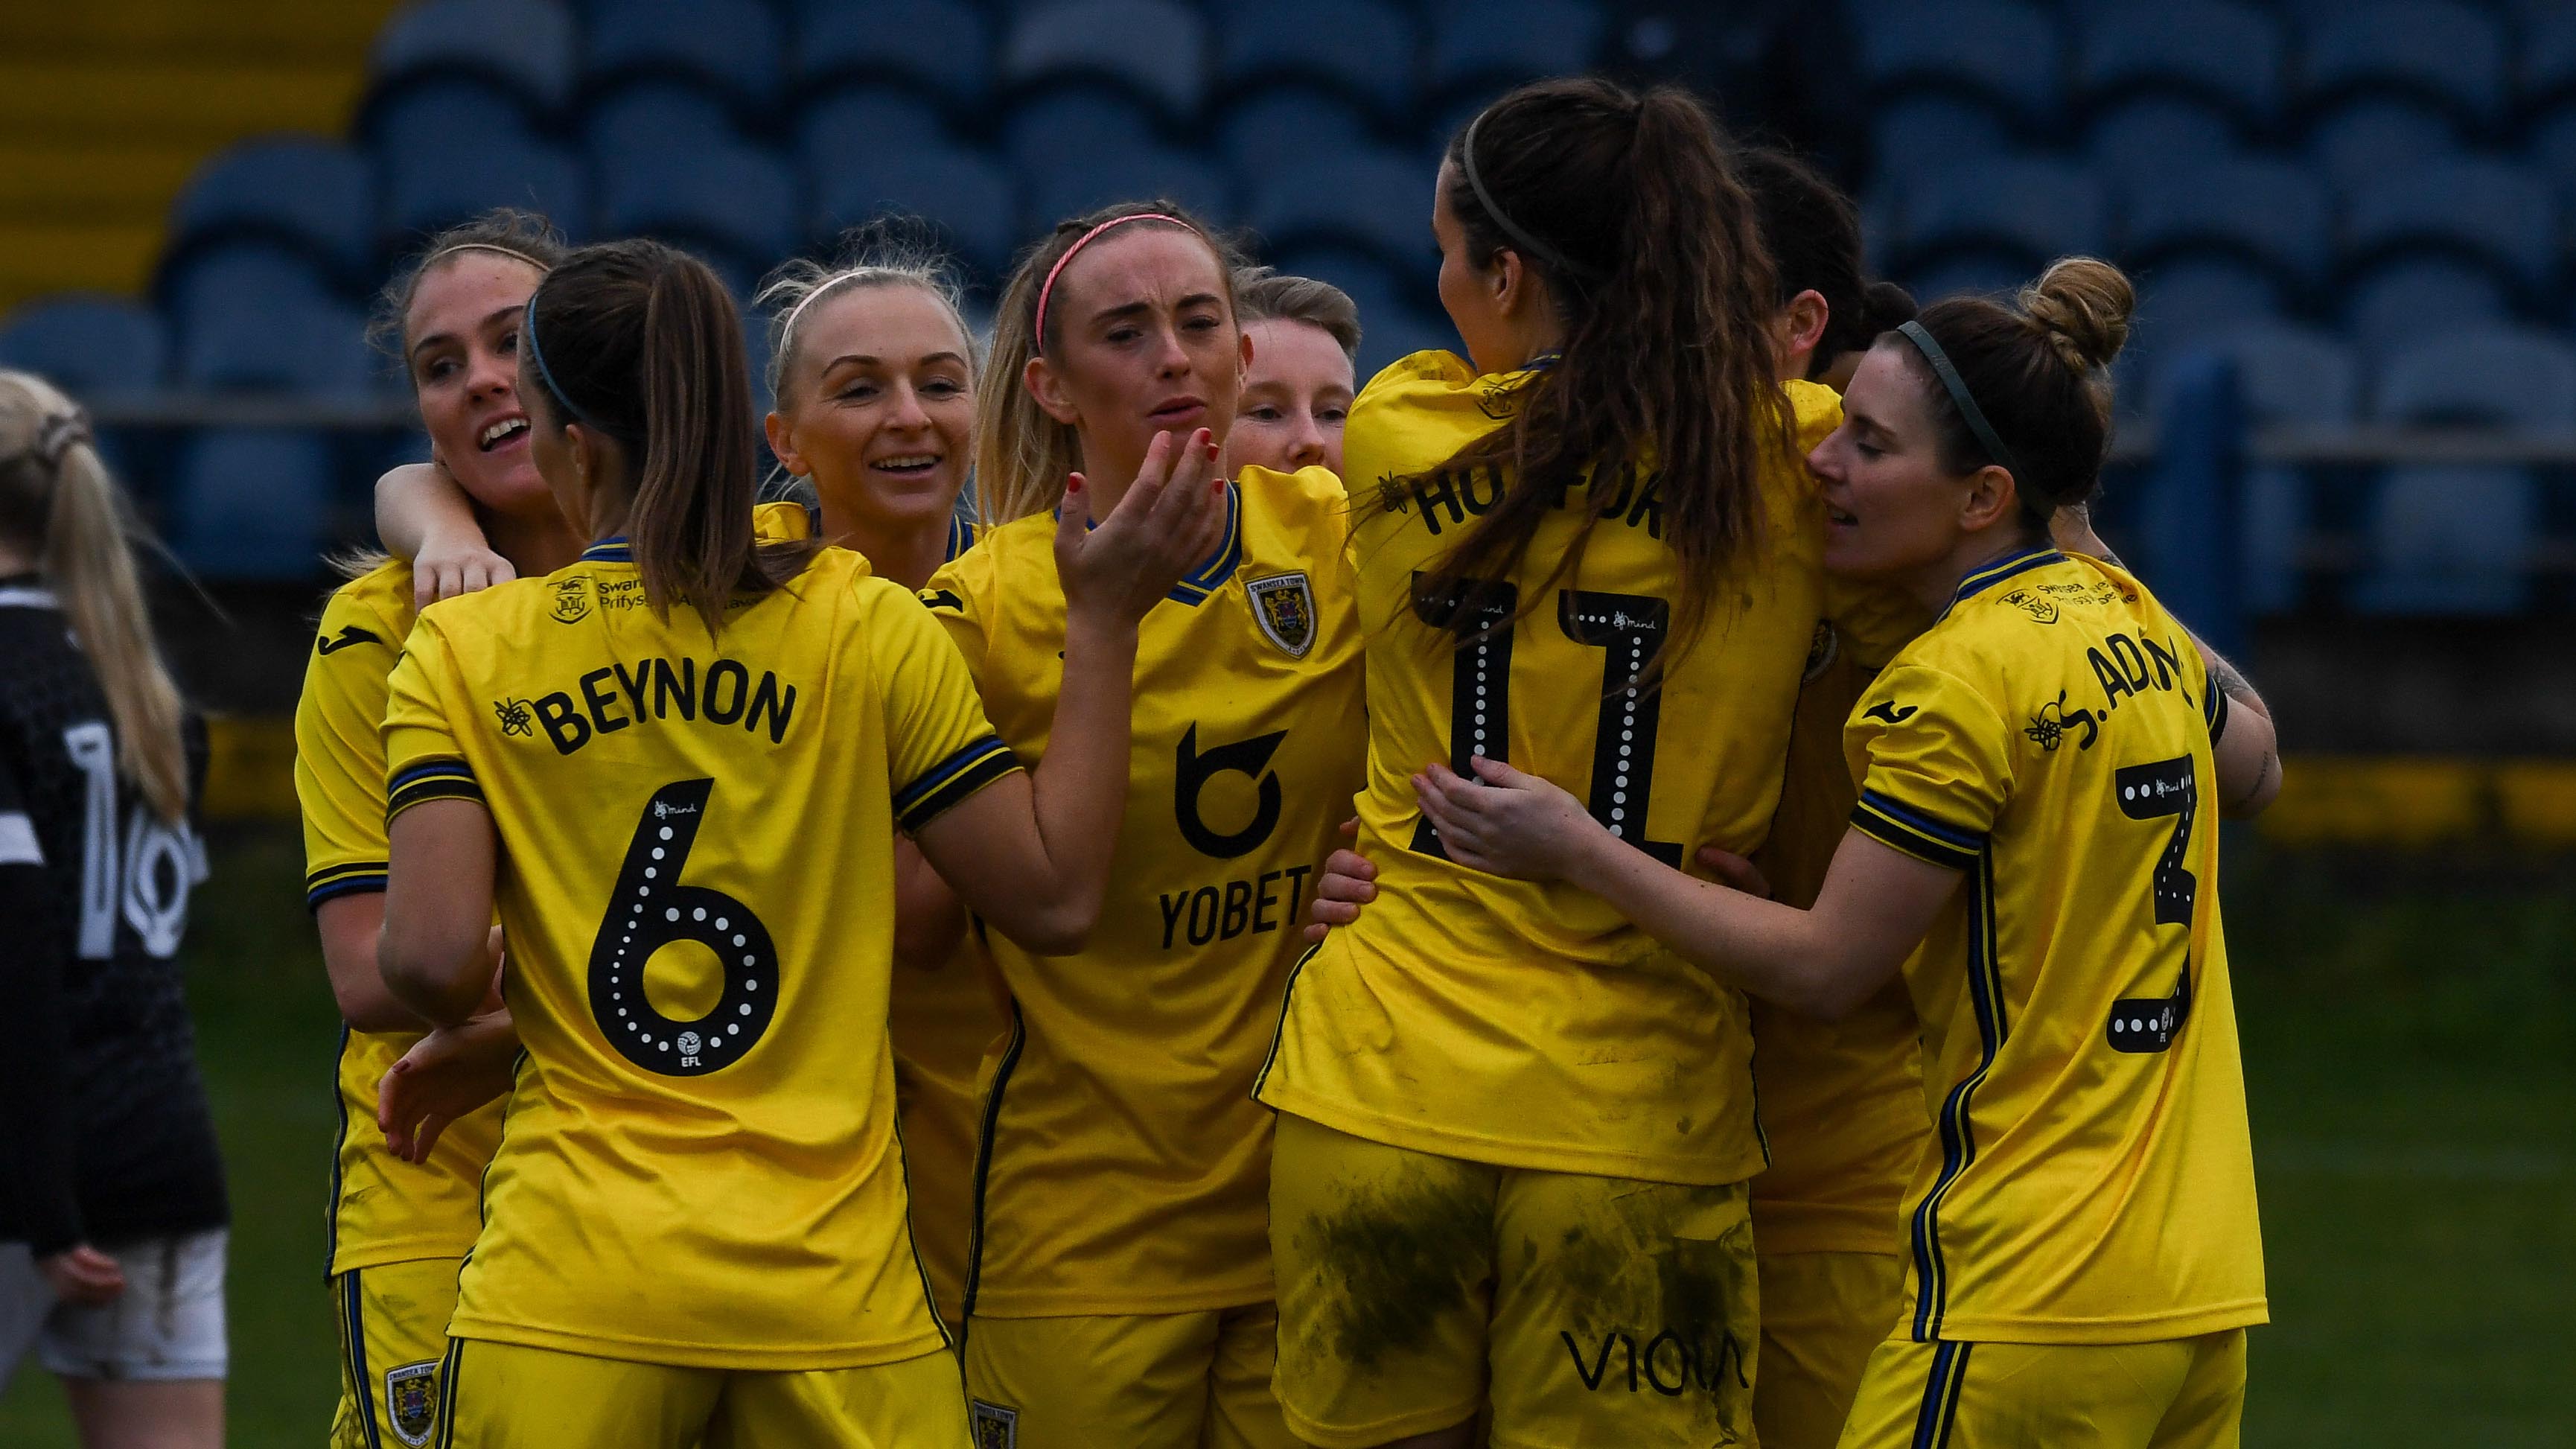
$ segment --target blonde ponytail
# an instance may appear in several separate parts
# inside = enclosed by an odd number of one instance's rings
[[[188,789],[181,697],[157,650],[132,545],[138,531],[124,497],[96,450],[83,415],[72,401],[40,377],[0,370],[0,524],[40,555],[43,576],[59,603],[107,698],[119,749],[119,766],[163,820],[176,823],[186,814]]]

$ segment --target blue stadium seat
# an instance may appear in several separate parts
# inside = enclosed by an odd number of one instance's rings
[[[861,148],[854,148],[842,162],[807,171],[812,206],[806,230],[818,238],[890,213],[923,217],[938,223],[948,244],[965,264],[987,278],[1006,272],[1019,237],[1020,214],[1010,176],[983,154],[952,147]]]
[[[365,343],[363,316],[340,300],[327,280],[299,256],[259,243],[239,243],[205,252],[165,280],[165,308],[178,339],[175,373],[179,383],[194,389],[280,391],[339,397],[361,397],[383,384],[387,373]]]
[[[171,540],[181,560],[200,577],[227,580],[304,580],[313,577],[328,536],[335,460],[329,439],[319,434],[265,429],[209,429],[182,445],[173,483]]]
[[[2195,346],[2279,319],[2285,310],[2279,286],[2264,268],[2225,257],[2203,256],[2143,269],[2138,278],[2140,297],[2130,344],[2150,374],[2160,370],[2155,366]]]
[[[2177,96],[2135,98],[2097,114],[2088,129],[2087,149],[2095,165],[2114,181],[2179,175],[2221,163],[2238,151],[2240,136],[2227,114],[2201,101]]]
[[[2002,155],[2014,148],[2008,122],[1991,108],[1955,95],[1925,95],[1898,98],[1877,109],[1869,128],[1873,175],[1885,178],[1904,178],[1982,157]]]
[[[1252,173],[1246,219],[1273,249],[1330,245],[1350,247],[1374,258],[1399,275],[1423,270],[1431,253],[1428,223],[1432,179],[1407,155],[1380,149],[1322,155]]]
[[[2033,270],[2021,260],[1991,253],[1959,257],[1934,265],[1908,270],[1901,280],[1922,304],[1953,297],[1980,296],[2006,299],[2032,279]]]
[[[1363,383],[1379,369],[1399,358],[1423,350],[1462,351],[1462,344],[1437,304],[1436,291],[1367,254],[1336,246],[1324,245],[1280,250],[1275,263],[1281,272],[1327,280],[1350,295],[1358,308],[1363,334],[1357,373]]]
[[[2553,2],[2534,11],[2525,22],[2518,51],[2521,64],[2519,101],[2528,114],[2538,114],[2576,100],[2576,8]]]
[[[2537,118],[2529,133],[2527,153],[2531,162],[2565,194],[2576,194],[2576,98],[2563,101]]]
[[[694,136],[676,138],[650,150],[609,148],[595,155],[598,225],[605,236],[651,235],[699,253],[736,280],[755,277],[800,247],[803,217],[794,176],[778,154],[740,142]]]
[[[1599,52],[1606,28],[1599,7],[1574,0],[1447,0],[1431,10],[1425,69],[1426,98],[1443,105],[1488,101],[1508,87],[1539,77],[1579,72],[1589,68]]]
[[[1165,0],[1065,0],[1028,9],[1017,17],[1003,43],[1000,71],[1003,84],[1016,91],[1069,79],[1108,84],[1150,103],[1174,124],[1195,116],[1206,89],[1206,26],[1197,13]]]
[[[2355,95],[2400,95],[2437,105],[2475,126],[2500,123],[2510,100],[2509,63],[2504,28],[2492,10],[2451,0],[2378,0],[2374,3],[2334,7],[2319,16],[2307,32],[2304,62],[2305,102],[2311,106]]]
[[[2376,354],[2459,329],[2505,324],[2515,312],[2503,283],[2491,268],[2442,257],[2419,257],[2400,260],[2373,270],[2343,287],[2345,324],[2364,350]]]
[[[2457,153],[2464,147],[2464,130],[2448,115],[2420,102],[2393,98],[2352,100],[2313,120],[2307,131],[2307,150],[2338,187],[2350,187],[2388,170],[2418,165]]]
[[[1406,9],[1374,0],[1232,0],[1217,11],[1217,77],[1224,94],[1292,84],[1328,89],[1345,101],[1386,116],[1400,116],[1414,97],[1419,40],[1413,16]]]
[[[860,151],[948,146],[950,140],[943,114],[921,95],[872,82],[834,88],[810,99],[795,121],[799,155],[807,169],[844,160]]]
[[[585,16],[582,88],[595,99],[635,81],[678,81],[705,87],[745,118],[770,115],[783,91],[784,73],[781,33],[775,13],[761,0],[618,0],[613,4],[593,6]]]
[[[380,96],[427,79],[463,75],[486,81],[517,97],[533,117],[560,113],[571,101],[576,71],[573,21],[567,10],[546,0],[431,0],[400,10],[377,35],[369,63],[369,91]]]
[[[436,146],[386,149],[381,159],[382,203],[380,234],[388,251],[407,248],[420,237],[495,207],[507,206],[536,212],[551,219],[566,235],[578,239],[589,234],[590,193],[583,167],[571,155],[511,129],[488,136]]]
[[[2268,125],[2280,116],[2284,92],[2284,40],[2277,20],[2259,8],[2218,0],[2116,0],[2083,16],[2074,49],[2075,81],[2085,105],[2092,109],[2139,94],[2180,95],[2223,108],[2248,127]]]
[[[2068,162],[2028,157],[2000,157],[1928,171],[1916,178],[1900,178],[1894,242],[1903,266],[1909,270],[1977,252],[2021,263],[2026,278],[2054,256],[2072,253],[2100,254],[2108,248],[2108,207],[2102,183],[2090,173]]]
[[[2257,324],[2199,340],[2194,350],[2216,351],[2236,365],[2247,423],[2257,427],[2284,424],[2331,426],[2356,422],[2359,409],[2359,371],[2351,350],[2330,334],[2287,324]],[[2238,533],[2246,608],[2257,614],[2285,612],[2297,604],[2302,593],[2302,552],[2317,513],[2309,496],[2309,478],[2300,468],[2259,464],[2247,470],[2245,508]]]
[[[865,5],[815,2],[800,7],[789,57],[798,84],[807,89],[856,82],[907,87],[933,98],[954,114],[968,114],[983,104],[991,89],[992,42],[983,12],[963,0],[875,0]]]
[[[2443,425],[2480,424],[2559,432],[2576,431],[2576,351],[2557,337],[2520,328],[2474,328],[2449,333],[2391,352],[2380,371],[2374,405],[2375,417],[2384,422]]]
[[[1336,96],[1293,85],[1256,91],[1240,98],[1226,97],[1216,114],[1217,151],[1237,175],[1250,177],[1270,168],[1319,155],[1339,153],[1371,144],[1370,126],[1359,110]],[[1424,168],[1424,176],[1432,175],[1437,168]]]
[[[2311,170],[2275,159],[2232,158],[2185,168],[2180,166],[2131,174],[2123,192],[2124,257],[2135,265],[2151,268],[2177,258],[2215,252],[2259,263],[2301,293],[2322,286],[2332,259],[2333,214],[2324,185]]]
[[[2429,164],[2385,170],[2353,189],[2346,203],[2346,266],[2361,267],[2391,257],[2430,252],[2463,256],[2497,270],[2529,297],[2551,285],[2559,261],[2560,209],[2550,189],[2528,170],[2507,162],[2480,158],[2455,158]]]
[[[358,133],[365,146],[378,158],[380,171],[399,158],[439,149],[472,150],[505,138],[524,142],[535,140],[541,130],[517,96],[488,81],[462,76],[428,78],[381,98],[362,115]]]
[[[705,90],[666,80],[635,83],[606,98],[593,102],[582,117],[581,135],[596,165],[610,155],[649,154],[672,144],[696,146],[739,143],[745,139],[731,108],[720,98]]]
[[[0,366],[38,373],[77,396],[112,395],[146,392],[161,385],[167,363],[167,341],[158,316],[125,298],[70,293],[23,304],[0,321]]]
[[[1150,149],[1161,144],[1156,116],[1135,98],[1076,83],[1028,97],[1005,118],[1000,130],[1000,147],[1013,169],[1025,178],[1132,149]]]
[[[1194,154],[1157,146],[1148,146],[1093,156],[1050,171],[1020,176],[1028,212],[1023,232],[1033,237],[1060,220],[1116,202],[1168,198],[1204,216],[1222,218],[1230,212],[1226,180]]]
[[[173,206],[165,265],[203,247],[252,236],[306,251],[347,287],[361,286],[374,276],[374,178],[365,158],[336,143],[292,137],[245,142],[226,149],[201,166]]]
[[[1882,104],[1896,94],[1927,89],[1976,95],[2030,127],[2039,129],[2052,123],[2061,111],[2062,39],[2054,16],[2042,7],[2013,0],[1957,0],[1936,6],[1909,0],[1870,0],[1854,6],[1858,48],[1856,68],[1874,103]]]

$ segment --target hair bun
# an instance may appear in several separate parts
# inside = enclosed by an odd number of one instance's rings
[[[2056,352],[2079,371],[2106,368],[2118,355],[2128,337],[2136,299],[2132,283],[2118,267],[2096,258],[2076,256],[2058,259],[2018,297],[2022,312],[2045,333]]]

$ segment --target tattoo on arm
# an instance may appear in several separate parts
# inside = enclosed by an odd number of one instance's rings
[[[2226,807],[2230,811],[2239,810],[2261,795],[2268,783],[2271,775],[2277,764],[2277,753],[2266,752],[2262,758],[2257,777],[2248,790]]]
[[[2212,664],[2211,674],[2222,692],[2232,700],[2241,702],[2257,700],[2257,696],[2252,686],[2230,662],[2212,651],[2210,656]]]

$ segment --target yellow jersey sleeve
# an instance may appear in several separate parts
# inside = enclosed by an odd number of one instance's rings
[[[871,589],[862,604],[868,616],[864,637],[879,666],[894,800],[899,828],[913,833],[971,795],[1022,766],[988,720],[965,660],[928,611],[898,593]]]
[[[1865,761],[1853,826],[1906,854],[1952,869],[1969,870],[2013,791],[2011,733],[1992,704],[1966,682],[1938,669],[1908,662],[1883,672],[1867,691],[1847,727],[1847,747],[1856,761]]]
[[[325,606],[295,714],[295,779],[306,847],[308,908],[344,894],[383,890],[386,866],[382,724],[388,695],[388,673],[400,653],[409,624],[410,569],[391,562],[337,589]]]
[[[466,760],[450,716],[450,701],[456,697],[451,647],[436,619],[426,616],[417,624],[391,679],[383,729],[386,760],[383,815],[387,823],[413,805],[440,798],[483,799],[483,792]]]

